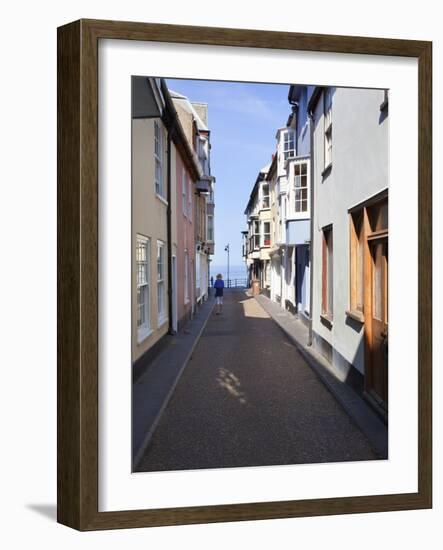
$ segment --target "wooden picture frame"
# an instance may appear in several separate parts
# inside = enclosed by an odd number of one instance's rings
[[[58,522],[80,530],[90,530],[265,519],[428,508],[432,506],[432,377],[431,368],[432,346],[432,108],[432,46],[430,42],[404,40],[231,29],[92,20],[80,20],[58,28],[58,481]],[[98,185],[98,39],[116,39],[211,45],[409,57],[418,58],[418,137],[418,225],[419,229],[418,264],[418,370],[418,491],[414,493],[287,501],[106,512],[98,512]]]

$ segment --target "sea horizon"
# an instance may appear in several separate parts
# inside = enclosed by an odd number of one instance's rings
[[[229,270],[229,277],[232,281],[232,279],[246,279],[247,273],[245,264],[241,265],[230,265]],[[215,278],[217,274],[221,273],[224,279],[227,279],[227,265],[213,265],[211,262],[210,271],[210,276]]]

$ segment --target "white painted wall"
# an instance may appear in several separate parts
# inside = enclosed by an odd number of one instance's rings
[[[363,334],[363,330],[357,331],[346,323],[345,311],[349,308],[349,226],[348,209],[388,187],[388,131],[389,117],[380,123],[380,105],[383,100],[383,91],[345,88],[337,88],[333,94],[332,109],[333,160],[331,173],[323,180],[321,173],[323,169],[323,105],[322,98],[318,101],[315,113],[314,148],[314,224],[313,257],[314,274],[313,291],[313,330],[333,346],[336,351],[334,361],[337,367],[341,366],[341,356],[354,365],[362,374],[364,365],[363,346],[359,347]],[[333,224],[333,238],[334,316],[332,330],[328,329],[320,321],[322,289],[321,281],[322,273],[322,227]]]

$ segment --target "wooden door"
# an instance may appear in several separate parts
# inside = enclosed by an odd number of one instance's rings
[[[388,242],[387,238],[371,240],[372,274],[372,313],[371,317],[372,329],[371,362],[371,390],[375,395],[383,404],[387,405],[388,401]]]

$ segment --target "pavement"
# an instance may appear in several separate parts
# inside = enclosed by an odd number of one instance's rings
[[[186,365],[182,370],[167,404],[146,441],[135,471],[154,471],[308,463],[372,460],[380,458],[370,441],[352,420],[299,351],[292,338],[286,334],[259,302],[244,291],[232,289],[225,291],[225,304],[221,316],[212,311]],[[150,387],[145,387],[147,400]]]
[[[197,344],[214,305],[214,299],[208,298],[198,309],[193,319],[187,323],[185,327],[174,336],[166,335],[167,340],[163,349],[150,363],[148,367],[132,386],[132,449],[133,463],[137,464],[143,452],[148,444],[181,376],[194,348]]]
[[[297,348],[310,366],[340,404],[351,419],[370,441],[379,458],[388,459],[388,429],[386,425],[364,399],[347,384],[338,378],[329,362],[311,346],[307,346],[308,338],[308,327],[294,315],[290,313],[264,295],[258,295],[254,297],[286,334]]]

